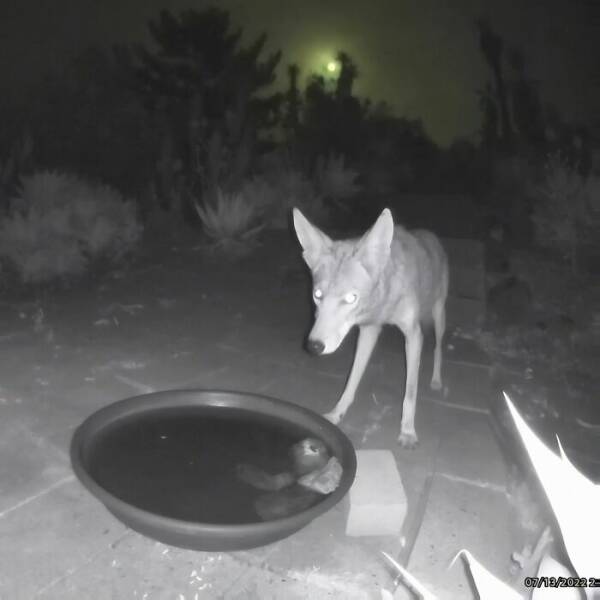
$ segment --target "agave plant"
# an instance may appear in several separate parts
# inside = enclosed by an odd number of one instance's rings
[[[264,223],[258,223],[262,214],[261,207],[254,203],[249,202],[246,196],[239,192],[226,192],[217,186],[213,202],[206,201],[203,207],[194,198],[194,205],[203,227],[204,231],[217,247],[222,246],[229,248],[233,246],[248,246],[256,236],[264,228]]]
[[[544,555],[539,563],[536,576],[530,579],[533,587],[529,600],[543,600],[548,597],[570,600],[580,599],[583,590],[588,600],[599,597],[596,588],[559,587],[555,588],[535,587],[535,583],[543,578],[583,581],[595,578],[600,571],[600,553],[597,548],[600,537],[600,485],[593,483],[570,462],[558,440],[560,456],[556,454],[545,445],[523,419],[508,396],[504,394],[509,411],[556,517],[570,562],[571,570],[548,555]],[[463,549],[455,556],[452,565],[460,555],[466,560],[481,600],[495,600],[500,598],[508,600],[525,600],[523,596],[487,570],[468,550]],[[435,596],[387,554],[383,553],[408,588],[424,600],[436,600]],[[382,589],[382,600],[393,597],[388,591]]]

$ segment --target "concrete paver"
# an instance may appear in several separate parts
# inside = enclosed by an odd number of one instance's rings
[[[430,404],[434,414],[427,420],[440,438],[436,461],[436,471],[458,478],[482,482],[498,488],[504,488],[506,481],[506,466],[489,420],[489,404],[494,392],[490,383],[487,367],[465,361],[446,359],[444,384],[447,389],[441,395],[427,390],[423,392],[424,403]]]
[[[379,600],[380,596],[376,588],[366,575],[357,574],[351,571],[343,572],[329,572],[316,568],[308,572],[290,572],[281,574],[262,568],[253,568],[238,580],[232,588],[228,590],[226,596],[228,600],[245,600],[249,598],[259,598],[263,600],[304,600],[308,598],[318,600]]]
[[[0,597],[18,600],[29,600],[39,592],[91,560],[100,552],[125,533],[126,528],[112,517],[78,482],[73,475],[69,475],[63,482],[0,518],[0,538],[3,542],[0,546]]]
[[[81,599],[100,600],[130,599],[139,600],[173,600],[177,599],[196,600],[211,598],[224,598],[237,579],[242,576],[252,567],[229,554],[194,552],[168,546],[129,531],[115,542],[109,545],[67,577],[62,578],[43,589],[36,597],[46,600],[56,599],[75,600]]]
[[[8,514],[66,478],[71,477],[72,473],[66,457],[44,439],[34,434],[26,426],[20,418],[0,419],[0,479],[2,492],[0,496],[0,522]]]
[[[504,461],[497,441],[486,416],[460,411],[445,410],[445,427],[442,434],[436,461],[436,474],[458,481],[464,481],[505,492],[507,483],[507,466]]]
[[[459,560],[452,568],[448,568],[452,560],[459,550],[466,548],[484,565],[501,578],[507,579],[511,552],[514,548],[507,534],[511,521],[511,515],[504,493],[482,487],[462,483],[435,476],[433,482],[426,514],[414,549],[408,564],[409,570],[433,593],[438,594],[439,598],[449,600],[475,597],[470,590],[470,577]]]
[[[316,597],[324,597],[327,591],[334,597],[343,598],[345,593],[349,597],[360,597],[367,598],[376,597],[381,586],[389,583],[389,575],[377,555],[380,548],[395,553],[398,549],[398,538],[347,538],[344,533],[349,501],[346,499],[326,514],[321,516],[296,534],[275,544],[273,550],[268,555],[263,566],[267,572],[277,574],[288,581],[299,582],[291,588],[301,589],[300,582],[319,593]],[[278,597],[282,598],[287,597],[288,586],[283,585]]]
[[[475,413],[490,414],[490,400],[492,396],[492,389],[487,370],[460,362],[454,363],[447,362],[444,369],[444,382],[445,391],[443,395],[427,394],[433,401],[448,406],[453,406],[458,410]]]

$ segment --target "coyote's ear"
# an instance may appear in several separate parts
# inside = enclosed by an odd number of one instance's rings
[[[374,224],[363,236],[359,242],[356,254],[357,257],[369,271],[385,264],[389,256],[394,232],[394,224],[392,215],[389,209],[385,208],[380,215]]]
[[[293,222],[297,237],[303,249],[303,255],[304,259],[310,268],[314,268],[322,256],[327,253],[331,246],[332,242],[330,238],[307,220],[298,208],[293,208]]]

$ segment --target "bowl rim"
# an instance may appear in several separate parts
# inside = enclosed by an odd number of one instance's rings
[[[356,453],[353,445],[344,432],[317,413],[307,408],[288,401],[261,394],[231,390],[180,388],[179,389],[158,391],[130,397],[111,403],[88,416],[75,430],[70,445],[70,456],[72,468],[82,484],[114,514],[131,516],[135,521],[189,536],[200,535],[248,536],[266,534],[284,529],[302,527],[337,504],[348,492],[354,480],[356,472]],[[256,408],[246,408],[231,399],[242,400],[252,398],[263,406],[283,412],[295,413],[312,422],[329,438],[333,437],[339,445],[341,452],[336,454],[343,465],[342,480],[334,491],[307,509],[283,518],[249,523],[231,524],[189,521],[159,514],[125,501],[103,487],[88,473],[83,455],[86,444],[100,431],[111,423],[134,415],[161,409],[206,406],[241,409],[256,413]],[[287,420],[263,409],[261,413]]]

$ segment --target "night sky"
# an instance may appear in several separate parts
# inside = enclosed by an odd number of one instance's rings
[[[490,77],[479,50],[473,22],[477,16],[486,15],[508,44],[520,46],[525,52],[529,73],[539,80],[543,98],[554,102],[566,117],[587,122],[595,115],[600,104],[600,83],[597,48],[600,29],[597,16],[599,0],[521,0],[517,2],[470,0],[347,0],[343,1],[305,0],[298,2],[279,0],[223,0],[216,5],[230,10],[234,24],[242,25],[249,36],[265,30],[273,47],[284,50],[280,73],[290,61],[299,63],[304,72],[317,71],[339,50],[348,51],[358,65],[360,74],[356,89],[357,93],[388,101],[401,116],[422,117],[427,130],[439,143],[446,144],[456,136],[476,136],[480,119],[475,92]],[[13,99],[18,98],[25,83],[35,81],[49,66],[62,64],[68,56],[90,43],[99,45],[146,39],[146,21],[165,6],[175,12],[183,8],[202,8],[212,4],[205,2],[150,0],[21,0],[13,3],[3,2],[0,14],[0,66],[3,87]]]

